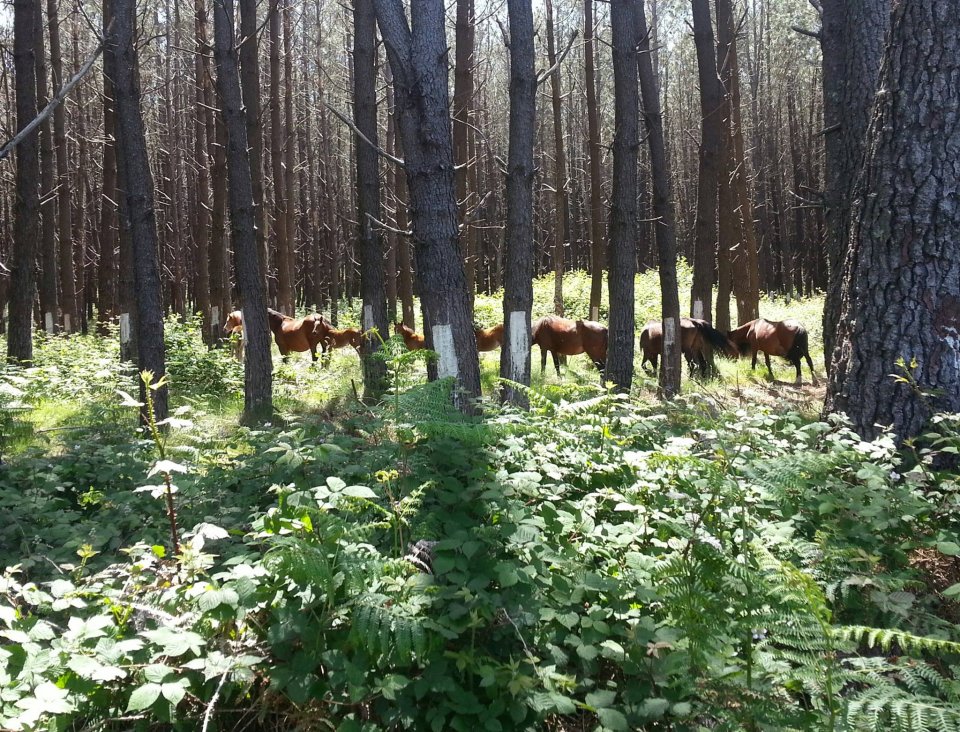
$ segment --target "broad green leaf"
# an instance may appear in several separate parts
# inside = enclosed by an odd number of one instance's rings
[[[342,495],[359,498],[376,499],[377,495],[373,490],[366,486],[358,485],[353,485],[343,488]]]
[[[628,722],[622,712],[612,708],[603,708],[597,710],[597,716],[604,728],[616,732],[622,732],[629,729]]]
[[[148,683],[139,687],[133,691],[130,697],[126,711],[131,712],[141,711],[150,707],[159,698],[162,688],[160,684],[152,683]]]

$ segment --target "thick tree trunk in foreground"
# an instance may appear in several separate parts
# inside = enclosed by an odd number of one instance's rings
[[[851,206],[857,177],[861,169],[866,145],[866,134],[876,93],[879,70],[884,51],[884,40],[889,26],[891,0],[823,0],[821,40],[823,77],[823,109],[825,136],[825,182],[824,199],[827,223],[826,247],[828,271],[828,284],[823,316],[824,361],[830,367],[840,313],[843,266],[849,240]]]
[[[470,114],[473,106],[474,86],[475,13],[473,0],[456,0],[455,46],[455,64],[453,112],[454,161],[459,168],[455,174],[456,193],[460,209],[461,221],[465,220],[470,205],[478,202],[468,200],[470,193],[468,168],[476,165],[475,160],[471,165],[469,148],[470,128]],[[461,245],[465,267],[465,273],[472,311],[476,288],[476,270],[474,254],[470,249],[469,222],[461,232]]]
[[[858,432],[868,440],[879,432],[876,425],[891,426],[900,440],[919,434],[933,411],[960,412],[960,205],[957,200],[957,182],[960,178],[960,87],[960,19],[954,0],[917,0],[899,3],[893,13],[890,38],[880,76],[880,88],[867,136],[867,153],[851,216],[850,249],[845,262],[841,314],[825,410],[846,412]],[[894,379],[891,374],[903,375],[897,359],[905,360],[916,385]]]
[[[36,252],[39,218],[39,180],[38,131],[33,131],[16,149],[16,200],[14,208],[13,247],[13,264],[11,277],[7,339],[7,359],[14,363],[29,364],[32,360],[32,323]],[[32,121],[37,111],[35,67],[35,31],[39,21],[36,0],[14,0],[14,44],[13,55],[16,78],[16,122],[18,131]]]
[[[709,0],[692,0],[693,25],[698,67],[700,107],[702,122],[696,209],[693,277],[691,293],[691,316],[713,322],[712,291],[714,280],[714,266],[716,261],[718,182],[722,151],[722,118],[723,90],[718,74]]]
[[[206,151],[213,148],[215,137],[208,141],[207,136],[208,127],[207,123],[206,94],[208,63],[205,56],[208,52],[206,7],[203,0],[195,0],[194,29],[196,51],[194,61],[194,98],[196,105],[194,112],[194,148],[193,153],[197,174],[192,200],[193,235],[196,246],[196,261],[197,265],[195,295],[195,309],[200,311],[202,318],[202,336],[205,343],[212,344],[220,339],[220,322],[213,322],[211,306],[210,195],[209,159]],[[219,300],[217,300],[217,321],[224,317]],[[218,297],[220,292],[218,282]]]
[[[48,117],[39,127],[40,161],[40,198],[41,202],[40,239],[40,270],[39,295],[41,328],[50,333],[59,332],[58,267],[56,237],[56,210],[54,152],[51,122]],[[43,0],[37,0],[36,18],[35,73],[38,107],[43,109],[49,101],[42,15]]]
[[[105,56],[103,60],[104,65],[103,82],[103,122],[104,130],[100,221],[98,234],[99,240],[98,283],[98,327],[102,332],[117,314],[118,299],[117,266],[116,250],[118,243],[119,220],[115,139],[115,116],[113,106],[113,86],[109,71],[109,57]],[[103,0],[103,30],[108,29],[111,16],[109,0]]]
[[[533,155],[536,91],[534,36],[531,0],[508,0],[510,36],[510,107],[509,140],[506,187],[506,227],[504,240],[505,256],[503,315],[504,335],[501,350],[500,376],[529,386],[531,369],[530,344],[531,313],[533,298],[533,182],[535,173]],[[526,406],[526,396],[506,385],[502,394],[503,400]]]
[[[376,0],[376,13],[391,67],[406,169],[420,295],[427,317],[424,329],[433,348],[439,355],[438,372],[441,377],[452,376],[456,379],[455,401],[461,409],[470,409],[469,401],[480,394],[479,364],[462,259],[460,255],[448,89],[447,48],[444,33],[444,10],[442,0],[412,0],[410,26],[401,0]]]
[[[638,62],[643,114],[646,125],[653,181],[653,208],[656,219],[655,234],[657,244],[662,303],[663,341],[663,356],[660,377],[661,396],[668,398],[679,393],[681,377],[680,310],[677,279],[677,253],[674,212],[671,199],[669,166],[666,154],[663,119],[660,103],[658,83],[652,63],[650,38],[646,21],[643,0],[636,0],[636,9],[639,46]]]
[[[362,330],[366,333],[375,327],[383,339],[389,336],[386,308],[383,263],[383,242],[381,232],[371,219],[382,219],[381,207],[378,152],[358,137],[355,142],[357,187],[358,248],[361,262]],[[354,89],[354,115],[356,127],[374,144],[378,145],[376,86],[376,18],[372,0],[354,0]],[[380,340],[372,335],[365,338],[362,358],[365,398],[376,399],[384,392],[386,385],[386,363],[375,355],[380,348]]]
[[[275,264],[277,276],[277,307],[286,314],[293,315],[294,311],[290,241],[291,233],[288,229],[287,206],[292,203],[286,199],[286,180],[283,162],[284,156],[283,151],[285,131],[281,118],[280,91],[281,87],[280,32],[282,10],[280,0],[274,0],[270,6],[269,27],[270,52],[269,57],[270,76],[269,89],[270,123],[270,154],[274,201],[273,226],[275,246],[271,258]]]
[[[613,174],[609,232],[609,319],[606,379],[613,382],[620,391],[628,392],[632,385],[635,339],[634,282],[636,266],[637,176],[639,137],[639,109],[637,50],[637,14],[634,2],[642,0],[611,0],[611,15],[615,104],[615,132],[613,144]]]
[[[588,118],[588,144],[591,222],[591,271],[590,320],[599,321],[599,310],[602,298],[603,272],[605,263],[604,250],[604,229],[603,225],[604,211],[602,192],[600,132],[600,122],[596,90],[595,57],[594,0],[584,0],[584,42],[586,98]]]
[[[244,316],[245,361],[244,420],[249,423],[269,419],[272,415],[272,362],[270,348],[270,333],[267,321],[265,282],[259,268],[258,245],[255,233],[255,206],[247,144],[247,124],[242,103],[237,58],[233,35],[233,0],[214,0],[214,53],[217,70],[217,85],[221,102],[221,110],[227,135],[227,164],[230,214],[237,284]]]
[[[155,384],[165,375],[165,350],[163,334],[163,312],[157,250],[158,245],[154,205],[154,184],[150,169],[140,105],[139,64],[134,40],[136,33],[136,15],[135,0],[113,0],[114,23],[106,51],[113,55],[118,165],[122,169],[133,254],[137,329],[138,371],[148,370],[153,372]],[[159,420],[167,418],[168,390],[164,387],[153,392],[154,416]],[[145,385],[140,381],[140,401],[145,402]]]

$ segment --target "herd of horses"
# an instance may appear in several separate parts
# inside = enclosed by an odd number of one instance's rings
[[[681,351],[691,373],[705,377],[716,376],[715,353],[732,360],[744,355],[752,356],[751,369],[755,369],[759,353],[763,353],[769,376],[773,379],[770,356],[783,357],[796,368],[796,383],[801,384],[801,362],[805,359],[810,370],[813,383],[817,383],[809,348],[807,330],[797,320],[771,321],[760,317],[724,333],[703,319],[681,318],[679,332]],[[536,320],[531,327],[531,344],[539,346],[541,354],[541,374],[546,368],[547,353],[551,354],[559,377],[561,357],[586,354],[602,373],[606,364],[608,337],[606,327],[597,322],[549,315]],[[354,328],[337,329],[321,314],[310,314],[300,318],[294,318],[268,308],[268,321],[279,350],[285,361],[291,352],[310,352],[314,362],[318,361],[317,346],[325,359],[336,349],[352,346],[359,355],[362,345],[362,332]],[[655,321],[647,324],[640,334],[641,368],[656,373],[664,341],[662,322]],[[501,347],[504,329],[501,324],[487,329],[475,328],[477,347],[481,353]],[[223,328],[226,333],[241,336],[234,341],[238,360],[243,358],[243,323],[241,310],[230,312]],[[398,321],[393,328],[410,351],[426,348],[425,337]]]

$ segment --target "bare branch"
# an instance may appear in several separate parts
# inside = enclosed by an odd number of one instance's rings
[[[374,225],[385,230],[402,236],[411,237],[413,236],[413,230],[403,230],[389,225],[376,218],[371,214],[367,212],[366,216]]]
[[[364,142],[375,150],[375,151],[388,160],[401,167],[405,166],[404,160],[389,153],[371,141],[349,118],[334,107],[328,102],[324,101],[323,104],[339,119],[345,124]]]
[[[801,27],[796,25],[792,25],[791,29],[799,34],[814,38],[819,41],[822,39],[821,31],[814,31],[807,29]]]
[[[537,85],[539,86],[545,80],[555,73],[571,49],[574,42],[578,35],[578,31],[574,30],[569,37],[567,45],[563,51],[558,57],[556,63],[551,67],[537,76]]]
[[[90,70],[103,50],[106,41],[102,39],[91,56],[75,75],[69,80],[49,102],[43,110],[13,138],[0,149],[0,161],[8,157],[13,150],[43,122],[50,117],[55,109],[80,82]],[[107,30],[108,36],[112,25],[112,21]]]

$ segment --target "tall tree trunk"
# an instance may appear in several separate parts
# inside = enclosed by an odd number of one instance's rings
[[[248,155],[254,206],[254,223],[260,276],[264,278],[265,288],[269,274],[270,261],[267,249],[263,180],[263,149],[261,113],[257,7],[257,0],[239,0],[240,25],[239,64],[243,106],[245,111],[246,136],[249,147]]]
[[[108,72],[109,58],[105,56],[103,79],[103,124],[104,130],[102,168],[101,207],[98,234],[99,239],[98,284],[98,327],[102,333],[117,314],[118,299],[116,251],[118,243],[119,222],[115,138],[115,121],[112,80]],[[103,0],[103,28],[105,32],[112,17],[109,0]]]
[[[820,37],[822,53],[825,162],[825,180],[824,201],[826,210],[828,283],[823,316],[824,353],[826,365],[830,368],[840,316],[843,262],[847,252],[851,205],[857,176],[860,172],[866,145],[866,137],[884,46],[884,39],[889,28],[891,0],[823,0]]]
[[[35,287],[35,264],[40,211],[39,192],[38,130],[25,137],[16,150],[16,202],[14,208],[13,249],[13,265],[11,274],[7,342],[7,357],[9,362],[29,365],[33,358],[33,339],[32,318]],[[14,0],[14,42],[13,55],[15,75],[16,125],[18,132],[32,121],[37,112],[36,65],[36,29],[39,24],[37,0]]]
[[[694,37],[697,56],[700,95],[701,129],[695,234],[693,280],[691,295],[691,316],[713,322],[712,291],[714,281],[714,267],[716,260],[718,183],[722,151],[722,123],[723,89],[718,75],[709,0],[692,0]]]
[[[461,235],[466,281],[470,299],[471,314],[476,291],[475,274],[475,261],[469,246],[468,228],[472,228],[466,221],[466,214],[471,204],[468,171],[468,165],[472,167],[476,162],[470,160],[469,145],[469,128],[474,92],[474,58],[475,36],[474,0],[456,0],[455,46],[455,65],[453,111],[453,131],[454,159],[458,169],[455,175],[456,193],[460,209],[460,219],[464,224]]]
[[[558,66],[551,75],[551,97],[553,117],[555,164],[554,169],[554,184],[556,200],[556,225],[552,255],[554,275],[554,313],[560,316],[564,316],[563,286],[564,264],[564,254],[567,248],[570,226],[567,187],[567,170],[562,122],[560,71],[557,60],[552,0],[546,0],[548,61],[549,67]]]
[[[381,233],[370,218],[381,220],[381,209],[378,152],[358,137],[355,142],[356,152],[358,245],[361,262],[362,330],[366,333],[376,328],[383,338],[388,336],[383,266],[383,245]],[[354,0],[354,116],[356,126],[373,145],[379,144],[376,92],[376,17],[372,0]],[[376,399],[384,392],[386,384],[386,364],[377,354],[380,342],[376,336],[365,336],[362,358],[365,398]]]
[[[413,289],[413,264],[409,236],[399,236],[398,243],[399,294],[403,323],[409,327],[415,329],[416,323]],[[406,231],[408,226],[407,206],[409,197],[407,193],[405,174],[399,167],[393,166],[392,174],[393,178],[393,188],[396,200],[396,227],[402,231]],[[402,144],[399,127],[395,120],[394,131],[394,147],[396,155],[402,158]],[[393,115],[397,116],[395,104]]]
[[[157,259],[157,233],[154,206],[154,186],[150,169],[140,105],[139,62],[134,41],[136,18],[135,0],[113,0],[114,24],[106,51],[113,56],[113,65],[116,113],[118,165],[122,169],[133,251],[136,300],[138,371],[150,370],[156,383],[165,375],[165,354],[159,269]],[[167,387],[163,387],[153,392],[154,414],[158,420],[166,419],[168,407]],[[140,381],[140,402],[145,402],[145,386]],[[143,411],[142,418],[149,416]]]
[[[880,89],[867,135],[867,152],[851,218],[850,247],[845,263],[841,316],[827,396],[826,411],[845,411],[858,432],[868,440],[879,432],[877,425],[891,427],[900,441],[919,434],[933,411],[960,412],[960,212],[956,200],[956,187],[960,174],[960,160],[949,152],[960,148],[960,18],[953,0],[918,0],[896,4],[892,15],[890,37],[880,74]],[[911,380],[890,377],[899,359],[905,362]]]
[[[662,301],[663,355],[660,377],[660,387],[663,397],[668,398],[679,393],[681,377],[680,311],[677,278],[677,251],[674,214],[670,193],[670,172],[667,158],[658,84],[652,63],[650,37],[645,17],[644,0],[636,0],[635,6],[637,19],[639,79],[642,98],[642,108],[647,130],[653,185],[653,205]]]
[[[462,259],[459,247],[457,206],[453,175],[453,150],[448,100],[448,80],[443,3],[439,0],[412,0],[410,26],[401,0],[376,0],[377,17],[391,66],[405,161],[421,300],[427,315],[425,329],[428,341],[439,355],[438,372],[441,377],[452,376],[456,382],[455,401],[460,409],[472,410],[471,400],[480,394],[479,364]]]
[[[508,0],[510,36],[510,109],[508,166],[506,184],[506,225],[504,241],[505,253],[503,316],[504,336],[501,348],[500,376],[515,382],[529,385],[531,368],[530,350],[533,266],[533,185],[535,173],[533,154],[537,84],[535,68],[534,32],[531,0]],[[502,394],[504,400],[523,406],[527,402],[525,394],[506,385]]]
[[[280,310],[288,314],[293,314],[293,295],[290,280],[290,247],[286,213],[286,190],[283,160],[283,146],[285,134],[281,119],[280,90],[281,86],[280,35],[281,16],[280,0],[272,0],[269,19],[269,38],[270,46],[269,63],[270,71],[269,94],[270,118],[270,155],[272,172],[274,201],[273,222],[274,240],[275,244],[272,258],[276,265],[278,306]]]
[[[53,334],[59,330],[58,265],[56,239],[57,218],[56,213],[54,149],[51,124],[49,118],[40,124],[40,159],[41,239],[40,243],[41,277],[39,292],[41,320],[46,331]],[[42,20],[42,0],[36,0],[36,43],[35,48],[37,97],[38,107],[45,107],[49,100],[47,90],[47,71],[44,47],[44,28]]]
[[[611,0],[611,16],[615,109],[615,131],[613,145],[613,171],[609,234],[609,311],[608,348],[605,379],[613,382],[620,391],[629,392],[632,385],[635,336],[634,285],[636,266],[637,171],[639,141],[639,105],[637,51],[637,14],[635,3],[643,0]]]
[[[65,104],[59,104],[54,111],[54,136],[56,159],[58,227],[59,240],[60,302],[64,330],[71,332],[79,326],[78,318],[72,223],[69,166],[66,131]],[[47,0],[51,66],[53,83],[52,88],[54,95],[58,94],[63,84],[63,72],[57,0]]]
[[[728,216],[737,216],[739,225],[737,243],[731,254],[731,266],[733,286],[737,301],[738,317],[740,324],[759,317],[759,291],[757,249],[753,218],[753,210],[746,173],[746,165],[740,107],[740,87],[735,30],[731,0],[716,0],[718,37],[718,65],[729,105],[729,114],[726,119],[725,132],[728,149],[726,171],[730,178],[734,208],[729,210]],[[721,204],[721,217],[725,214]]]
[[[214,53],[217,70],[217,86],[221,102],[221,111],[227,136],[227,162],[230,214],[236,276],[243,314],[245,350],[244,422],[255,422],[272,418],[272,370],[265,285],[260,266],[255,228],[255,207],[247,140],[248,124],[241,95],[239,72],[233,34],[233,0],[214,0]]]
[[[588,146],[590,189],[591,229],[591,258],[590,262],[591,278],[590,305],[590,319],[598,321],[602,298],[604,262],[604,210],[602,193],[600,121],[596,89],[595,59],[594,0],[584,0],[584,40],[586,97],[588,114]]]
[[[207,36],[207,18],[204,0],[195,0],[194,31],[197,50],[194,60],[194,88],[196,108],[194,112],[194,148],[193,153],[197,174],[193,200],[193,236],[196,246],[196,261],[197,265],[195,294],[196,308],[201,312],[203,341],[211,345],[219,340],[219,318],[226,315],[220,311],[221,304],[217,302],[217,319],[212,318],[211,306],[210,247],[210,220],[209,159],[206,151],[214,146],[208,145],[206,97],[207,73],[205,58],[209,48]]]
[[[286,262],[289,304],[292,313],[296,306],[296,263],[297,259],[296,250],[297,231],[296,214],[296,157],[297,143],[296,126],[293,109],[293,89],[294,85],[293,64],[293,48],[292,7],[289,0],[283,0],[284,87],[284,211],[286,218]]]

